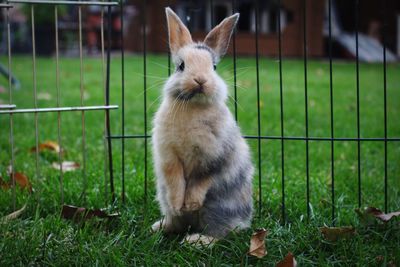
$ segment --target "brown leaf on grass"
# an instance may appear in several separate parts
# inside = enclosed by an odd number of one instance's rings
[[[60,163],[62,164],[61,165],[57,162],[53,162],[52,165],[53,168],[59,170],[62,168],[62,172],[74,171],[80,167],[80,164],[76,162],[70,161],[64,161]]]
[[[120,214],[118,213],[108,214],[102,210],[98,209],[93,210],[69,205],[63,205],[61,216],[65,219],[72,220],[76,222],[79,222],[88,220],[95,217],[98,218],[107,219],[111,219],[120,216]]]
[[[0,176],[0,186],[3,190],[7,190],[11,188],[13,185],[12,179],[14,179],[16,184],[22,189],[27,189],[31,194],[32,192],[32,186],[28,178],[25,174],[19,172],[15,172],[13,176],[11,172],[8,176],[12,177],[9,182],[5,182]]]
[[[363,210],[356,210],[356,211],[362,219],[363,218],[367,218],[372,216],[373,217],[378,219],[383,222],[387,222],[391,220],[392,218],[400,216],[400,211],[392,212],[387,214],[380,210],[380,209],[373,207],[368,207]]]
[[[261,229],[257,229],[252,235],[250,242],[250,248],[248,254],[260,258],[264,257],[267,253],[265,243],[265,238],[267,234],[268,233],[266,229],[262,228]]]
[[[1,222],[5,223],[11,220],[15,219],[21,215],[24,211],[26,208],[26,203],[22,208],[18,210],[13,212],[10,214],[6,216],[1,219],[0,220]]]
[[[60,152],[61,149],[58,143],[53,141],[45,141],[44,143],[40,143],[38,146],[39,153],[40,152],[46,150],[53,151],[57,153]],[[36,147],[32,147],[30,150],[30,152],[34,152],[36,151]]]
[[[320,231],[325,239],[332,242],[336,241],[341,238],[346,238],[354,235],[355,233],[355,228],[351,226],[345,226],[343,227],[322,227],[321,226]]]
[[[297,265],[297,263],[292,253],[290,252],[289,252],[284,259],[277,263],[276,267],[296,267]]]
[[[32,186],[30,182],[29,181],[28,177],[24,174],[19,172],[15,172],[14,176],[13,176],[16,182],[20,187],[20,188],[24,189],[26,188],[31,194],[32,192]]]

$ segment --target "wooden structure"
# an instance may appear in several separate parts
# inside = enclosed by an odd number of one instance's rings
[[[212,12],[207,0],[195,7],[199,1],[180,1],[152,0],[146,1],[146,5],[145,10],[141,0],[130,0],[127,6],[134,10],[135,15],[127,26],[126,38],[125,45],[128,50],[137,52],[142,51],[143,45],[142,41],[144,12],[146,9],[146,23],[147,51],[159,53],[167,51],[167,29],[164,8],[169,5],[175,10],[182,10],[182,6],[187,6],[191,3],[191,8],[198,11],[201,9],[203,16],[199,19],[204,20],[203,25],[203,29],[190,29],[195,40],[202,40],[210,28],[211,19],[210,14],[225,5],[227,10],[226,15],[230,15],[232,12],[231,1],[213,0],[214,6]],[[281,24],[286,26],[282,29],[282,52],[284,56],[295,57],[303,56],[303,22],[302,1],[294,0],[282,0],[284,11],[281,16],[288,19]],[[309,56],[318,57],[323,55],[323,41],[322,30],[324,11],[324,1],[318,0],[307,0],[307,24],[309,28],[307,32],[307,40]],[[249,28],[244,30],[239,27],[236,38],[236,46],[238,55],[254,55],[256,51],[255,42],[254,25],[251,24]],[[278,53],[278,36],[277,32],[270,29],[269,32],[264,31],[260,31],[259,38],[259,54],[265,56],[276,56]],[[237,8],[240,13],[249,12],[247,19],[252,19],[254,24],[254,1],[237,1]],[[273,23],[269,23],[276,28],[276,24],[277,12],[273,18],[265,14],[268,7],[262,8],[260,5],[260,14],[259,12],[260,23],[266,23],[266,17]],[[217,24],[221,19],[214,12],[214,19]],[[260,25],[260,30],[266,28],[265,25]],[[228,53],[232,53],[232,43],[230,49]],[[182,19],[182,12],[177,12],[181,17]],[[246,19],[242,15],[241,20]],[[188,14],[183,15],[186,18]]]

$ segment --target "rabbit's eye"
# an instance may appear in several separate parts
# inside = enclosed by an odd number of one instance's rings
[[[183,61],[182,62],[178,67],[178,71],[182,71],[180,72],[184,71],[185,65]]]
[[[217,68],[217,67],[214,63],[213,68],[215,71]]]

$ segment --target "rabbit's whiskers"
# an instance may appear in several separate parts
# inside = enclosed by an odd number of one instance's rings
[[[236,78],[239,78],[245,74],[249,72],[250,71],[242,71],[236,74]],[[225,80],[227,81],[232,81],[235,77],[235,75],[234,75],[230,76],[230,77]]]
[[[146,111],[148,112],[150,109],[154,104],[155,103],[164,95],[161,94],[153,101],[152,102],[149,106]]]
[[[164,83],[164,81],[159,81],[150,86],[145,89],[147,90],[140,91],[142,92],[136,95],[135,96],[135,97],[139,97],[143,95],[146,91],[146,93],[150,90],[156,87],[158,88],[160,85]]]
[[[177,97],[175,97],[173,102],[172,105],[171,109],[168,112],[169,117],[173,111],[174,112],[173,115],[174,115],[173,118],[172,123],[174,123],[174,119],[176,111],[175,108],[176,105],[178,104],[179,100],[178,98],[183,94],[183,90],[182,92],[181,90]]]
[[[187,100],[183,100],[183,101],[179,99],[179,96],[177,99],[177,102],[179,102],[176,108],[173,118],[173,125],[175,122],[175,118],[178,112],[180,112],[182,107],[186,101]],[[182,90],[181,94],[185,93]]]
[[[230,95],[227,96],[232,99],[234,102],[234,103],[238,104],[236,105],[242,110],[240,111],[244,111],[243,107]]]
[[[169,77],[163,76],[157,76],[146,73],[146,74],[138,72],[131,72],[134,74],[143,78],[144,77],[155,79],[166,81]]]
[[[162,64],[160,64],[155,61],[149,60],[150,63],[158,66],[163,68],[164,69],[168,70],[169,68]],[[174,68],[171,67],[170,69],[172,70]]]

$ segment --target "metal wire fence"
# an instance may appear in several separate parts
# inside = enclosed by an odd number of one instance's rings
[[[256,161],[258,172],[258,212],[260,216],[265,200],[262,185],[263,179],[268,179],[262,171],[262,140],[280,140],[281,148],[281,213],[282,221],[286,222],[286,198],[287,194],[285,186],[285,142],[291,140],[305,143],[306,191],[307,214],[310,218],[310,157],[309,146],[310,142],[328,142],[330,146],[330,160],[331,182],[330,190],[331,198],[331,220],[334,225],[336,218],[335,204],[336,199],[335,192],[335,143],[344,142],[357,142],[358,207],[362,206],[361,147],[361,142],[378,142],[384,144],[384,190],[382,194],[384,201],[384,210],[388,211],[388,174],[387,143],[400,141],[399,137],[388,138],[387,131],[387,118],[386,51],[386,35],[387,21],[383,22],[383,58],[382,69],[383,73],[384,123],[384,136],[372,138],[361,137],[360,120],[359,48],[358,32],[359,8],[360,4],[358,0],[354,0],[354,17],[356,52],[355,62],[356,68],[356,99],[357,137],[335,137],[334,126],[334,86],[332,44],[332,0],[327,1],[329,30],[328,45],[329,73],[330,136],[322,137],[309,136],[309,111],[308,88],[308,45],[307,35],[310,25],[307,25],[307,0],[301,1],[302,11],[302,17],[304,78],[304,95],[305,129],[304,136],[289,136],[285,134],[284,119],[284,94],[282,61],[282,31],[278,29],[278,50],[279,74],[280,106],[280,136],[266,136],[261,134],[262,125],[260,99],[260,84],[259,47],[260,1],[255,0],[255,31],[254,36],[255,44],[257,114],[257,136],[245,136],[246,139],[252,139],[257,141]],[[146,1],[143,1],[142,18],[143,65],[144,79],[143,84],[144,108],[143,113],[144,125],[143,134],[125,134],[124,97],[122,101],[122,122],[121,135],[107,136],[112,139],[121,139],[122,145],[122,196],[125,196],[125,171],[124,162],[125,152],[124,147],[125,139],[144,139],[144,182],[145,198],[147,198],[148,182],[148,139],[152,136],[148,135],[147,96],[147,72],[146,63],[147,51],[145,30],[147,21],[146,14]],[[233,38],[233,76],[234,112],[236,120],[238,119],[237,68],[236,34]],[[233,14],[237,11],[237,1],[231,0]],[[383,1],[382,10],[383,18],[386,19],[386,1]],[[281,29],[281,14],[277,12],[277,18],[278,28]],[[170,58],[168,58],[168,76],[170,73]],[[213,20],[214,16],[211,15],[211,25],[215,25]],[[212,6],[214,1],[210,0],[208,5]],[[282,6],[282,2],[278,0],[278,7]],[[124,95],[124,83],[121,87]],[[123,48],[121,52],[123,58]]]
[[[9,114],[10,132],[9,131],[10,148],[10,172],[13,190],[12,197],[12,204],[14,210],[16,205],[15,163],[14,132],[14,116],[23,113],[30,113],[34,114],[35,141],[36,177],[40,177],[39,150],[39,113],[57,112],[57,124],[58,142],[61,147],[62,144],[61,132],[62,124],[62,112],[81,112],[82,164],[83,190],[82,194],[85,194],[87,181],[87,171],[86,164],[87,160],[86,151],[86,129],[85,125],[86,112],[97,110],[104,110],[105,114],[105,118],[104,131],[110,133],[110,121],[109,110],[118,108],[118,106],[110,105],[110,55],[111,49],[110,45],[111,41],[111,6],[117,6],[118,2],[58,1],[34,0],[30,1],[18,0],[12,0],[1,4],[0,8],[7,8],[6,13],[5,24],[7,25],[8,67],[9,73],[8,77],[9,97],[9,105],[0,105],[0,115]],[[34,108],[20,109],[13,104],[13,87],[11,73],[13,69],[12,60],[10,23],[9,10],[16,3],[29,4],[32,36],[32,64],[33,92]],[[79,56],[80,64],[79,70],[80,84],[80,106],[66,107],[60,106],[60,82],[59,53],[59,26],[58,9],[59,5],[73,5],[78,7]],[[35,35],[35,9],[39,8],[43,5],[54,5],[55,53],[56,69],[55,73],[56,77],[56,86],[57,96],[56,107],[39,108],[38,104],[36,62],[36,46]],[[104,105],[88,106],[84,104],[84,97],[83,79],[84,73],[83,63],[82,16],[82,6],[87,5],[97,5],[102,7],[101,16],[101,49],[104,91]],[[61,203],[64,203],[63,168],[63,156],[61,148],[58,153],[59,172]],[[109,139],[104,145],[104,151],[108,151],[107,153],[112,163],[111,143]],[[108,25],[107,34],[108,45],[105,48],[104,31],[104,25]],[[110,166],[110,178],[112,179],[113,170],[112,164],[106,166]],[[107,14],[107,20],[104,20],[104,14]]]
[[[147,4],[145,0],[141,2],[142,7],[140,15],[141,19],[142,36],[136,38],[142,42],[143,70],[143,132],[138,134],[126,133],[125,53],[124,40],[124,3],[110,2],[59,1],[43,0],[11,0],[6,3],[0,5],[0,8],[11,8],[13,3],[26,3],[31,4],[32,32],[32,43],[35,44],[34,24],[35,9],[37,5],[54,5],[56,38],[56,54],[57,106],[53,108],[38,108],[36,100],[35,45],[32,52],[35,106],[31,109],[19,109],[13,105],[12,90],[9,91],[9,104],[1,106],[0,115],[8,114],[10,124],[11,166],[13,170],[14,160],[13,117],[19,113],[33,113],[35,117],[36,149],[36,174],[40,177],[38,130],[40,126],[38,122],[38,114],[42,112],[58,112],[58,141],[61,145],[61,112],[77,111],[81,112],[83,165],[82,172],[83,180],[86,176],[86,147],[85,126],[85,113],[92,110],[105,110],[104,124],[105,139],[104,150],[107,154],[105,167],[108,171],[109,180],[106,184],[110,189],[112,202],[117,198],[116,190],[114,185],[115,169],[113,165],[113,156],[117,152],[112,149],[113,142],[121,142],[121,168],[120,172],[122,201],[125,201],[126,191],[126,148],[125,143],[126,139],[136,139],[144,141],[143,152],[144,201],[148,200],[149,180],[149,133],[148,98],[147,94],[148,84],[146,27],[147,23]],[[310,142],[330,144],[330,198],[331,220],[334,225],[336,218],[335,203],[336,199],[335,176],[335,144],[342,142],[355,142],[357,146],[357,169],[358,183],[357,192],[358,206],[362,206],[361,147],[362,142],[375,142],[384,144],[384,174],[382,198],[384,198],[384,209],[388,212],[388,154],[387,147],[389,142],[400,142],[400,137],[388,137],[387,114],[387,65],[386,58],[387,22],[383,21],[383,61],[382,65],[383,79],[383,107],[384,112],[383,125],[384,135],[380,137],[362,137],[360,123],[359,32],[359,0],[354,1],[354,15],[356,54],[355,60],[356,76],[356,118],[357,137],[336,137],[334,129],[334,100],[335,82],[333,73],[332,36],[332,0],[328,1],[329,30],[328,43],[329,77],[330,135],[323,137],[310,135],[309,127],[308,54],[308,45],[307,34],[311,25],[308,25],[306,19],[309,14],[306,0],[301,0],[302,12],[302,35],[304,82],[304,110],[305,116],[303,136],[290,136],[285,133],[284,121],[284,78],[282,50],[282,32],[278,30],[278,46],[280,113],[280,134],[276,136],[270,135],[262,135],[263,122],[261,118],[260,73],[259,53],[260,23],[260,1],[254,0],[255,12],[255,30],[254,35],[255,55],[257,114],[257,135],[246,135],[245,138],[256,142],[258,150],[254,153],[258,172],[257,177],[258,196],[257,209],[260,216],[263,207],[266,203],[264,189],[262,185],[263,181],[268,179],[263,171],[262,162],[262,143],[266,140],[275,140],[280,141],[281,180],[281,212],[282,222],[286,221],[287,204],[287,191],[285,187],[286,176],[285,171],[285,145],[289,140],[305,144],[305,153],[306,207],[308,218],[311,214],[310,207],[310,152]],[[59,58],[57,5],[75,5],[79,7],[79,56],[80,60],[81,100],[80,107],[61,107],[60,103],[58,59]],[[102,7],[101,44],[104,80],[104,105],[96,106],[85,106],[82,81],[84,73],[82,65],[82,26],[81,9],[82,5],[98,5]],[[111,6],[119,5],[121,17],[121,47],[120,51],[121,59],[121,123],[120,134],[111,134],[110,119],[109,111],[118,107],[110,104],[111,18]],[[234,114],[238,121],[238,103],[237,64],[237,41],[235,33],[232,38],[233,52],[233,84]],[[8,41],[8,68],[12,71],[12,53]],[[233,14],[238,11],[236,0],[231,0]],[[281,15],[279,11],[277,15],[278,29],[281,29]],[[65,191],[62,186],[63,175],[62,168],[59,173],[61,184],[61,192]],[[382,10],[384,20],[386,9],[386,1],[384,0]],[[168,55],[168,76],[171,72],[171,61]],[[14,194],[13,204],[15,209],[15,182],[13,182]],[[63,155],[59,153],[58,159],[61,165]],[[10,39],[10,26],[8,22],[8,39]],[[9,75],[9,87],[12,88],[11,77]],[[214,19],[211,15],[211,24],[215,25]],[[213,1],[209,0],[209,4],[213,7]],[[278,6],[282,6],[282,2],[278,0]],[[108,45],[104,46],[106,36]],[[108,27],[104,34],[104,25]],[[10,21],[7,16],[6,22]]]

